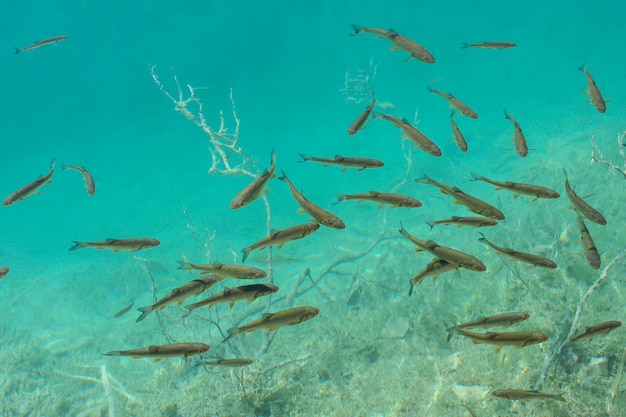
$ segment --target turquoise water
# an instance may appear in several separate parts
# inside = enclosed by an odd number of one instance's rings
[[[623,152],[616,138],[626,130],[625,39],[622,35],[624,6],[584,2],[526,2],[510,5],[490,1],[417,4],[413,2],[185,2],[106,2],[99,5],[69,1],[46,3],[7,2],[1,15],[5,56],[0,62],[3,85],[3,172],[0,189],[4,197],[49,171],[51,159],[58,161],[51,182],[30,198],[1,210],[0,265],[11,269],[0,282],[0,364],[0,416],[470,416],[464,404],[479,416],[623,416],[626,412],[625,383],[620,381],[626,337],[623,329],[555,351],[566,339],[583,295],[624,247],[625,177],[591,161],[592,136],[606,160],[626,170]],[[268,235],[267,213],[262,199],[238,210],[229,209],[231,199],[252,180],[244,175],[208,174],[212,164],[210,136],[180,113],[151,77],[151,67],[167,92],[177,98],[176,76],[186,99],[192,85],[211,129],[218,130],[221,109],[229,135],[236,132],[229,96],[231,89],[240,123],[238,142],[248,162],[242,167],[256,176],[269,166],[272,148],[277,152],[277,171],[284,170],[309,199],[345,220],[346,230],[325,228],[270,253],[254,251],[246,263],[267,270],[281,290],[270,299],[200,310],[184,320],[182,307],[170,306],[137,324],[137,308],[150,304],[198,275],[177,269],[178,261],[240,263],[241,249]],[[479,242],[477,229],[437,226],[431,231],[425,222],[471,213],[432,186],[414,183],[425,174],[495,205],[508,217],[496,227],[480,229],[488,239],[503,246],[548,257],[560,266],[553,271],[511,261]],[[518,349],[477,344],[459,336],[447,341],[446,327],[507,311],[526,311],[532,317],[508,331],[539,331],[551,336],[547,342]],[[399,220],[412,235],[469,253],[486,263],[487,272],[461,270],[423,281],[408,298],[408,281],[433,259],[398,234]],[[626,261],[618,258],[583,306],[577,329],[608,320],[624,320]],[[248,368],[197,367],[198,357],[159,360],[106,357],[102,353],[176,342],[202,342],[211,346],[204,359],[246,357],[255,360]],[[444,156],[434,157],[414,148],[391,123],[375,119],[353,137],[346,134],[349,124],[366,108],[372,90],[383,113],[407,118],[439,145]],[[593,271],[584,258],[574,212],[568,209],[562,166],[578,194],[607,217],[608,226],[586,222],[602,257],[602,269]],[[260,331],[222,340],[227,329],[293,306],[316,306],[321,313],[310,321],[273,332]],[[284,183],[273,179],[266,194],[273,228],[282,229],[307,221]],[[432,65],[407,58],[405,51],[389,51],[390,41],[365,33],[353,37],[351,24],[394,30],[428,48],[437,60]],[[373,203],[337,202],[335,195],[372,191],[399,192],[421,200],[421,209],[379,208]],[[89,249],[68,252],[73,241],[93,241],[144,236],[161,240],[159,247],[130,253]],[[480,114],[478,120],[454,116],[470,146],[463,154],[451,138],[448,102],[426,90],[428,86],[453,94]],[[495,179],[537,184],[559,191],[557,201],[520,196],[471,180],[470,171]],[[299,153],[322,157],[361,156],[384,160],[384,168],[360,171],[300,162]],[[497,388],[535,389],[563,396],[566,401],[510,401],[489,395]],[[584,63],[608,102],[604,115],[586,101],[587,80],[578,69]],[[528,141],[529,156],[521,159],[512,148],[513,125],[502,115],[505,107],[517,118]],[[88,196],[80,173],[60,169],[62,164],[85,166],[96,180],[96,194]],[[518,45],[508,50],[461,49],[462,42],[511,41]],[[68,40],[15,55],[12,50],[58,34]],[[227,279],[206,294],[250,283]],[[132,302],[132,311],[117,319],[112,316]]]

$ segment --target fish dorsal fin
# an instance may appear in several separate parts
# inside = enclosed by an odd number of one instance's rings
[[[273,313],[263,313],[262,317],[260,318],[264,319],[268,319],[273,316]]]
[[[111,238],[107,238],[105,241],[105,242],[110,243],[112,243],[118,240],[118,239]]]
[[[336,156],[335,154],[335,159],[344,159],[345,157],[341,155],[337,154]]]
[[[148,352],[150,353],[154,353],[158,352],[158,346],[154,345],[150,345],[148,348]]]

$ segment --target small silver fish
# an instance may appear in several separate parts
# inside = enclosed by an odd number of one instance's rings
[[[90,196],[93,196],[95,192],[95,182],[92,176],[84,167],[71,165],[62,165],[63,170],[74,170],[81,173],[84,178],[87,191]]]
[[[190,356],[206,352],[210,347],[206,344],[194,342],[185,342],[183,343],[179,343],[160,345],[152,345],[148,347],[136,349],[120,351],[112,351],[102,354],[106,356],[129,356],[135,358],[154,358],[156,362],[164,358],[175,357],[183,357],[186,359]]]
[[[341,155],[337,155],[333,158],[320,158],[304,154],[300,154],[302,161],[298,162],[306,162],[308,161],[322,163],[324,167],[331,165],[336,166],[341,166],[343,172],[348,168],[358,168],[358,172],[369,168],[379,168],[384,166],[383,162],[377,159],[360,157],[346,157]]]
[[[273,331],[278,328],[297,324],[309,320],[319,314],[319,308],[307,306],[305,307],[297,307],[285,310],[275,313],[269,313],[265,314],[259,319],[237,328],[232,328],[228,329],[228,336],[222,341],[225,342],[235,335],[245,332],[252,332],[257,330],[268,329],[269,331]]]
[[[354,135],[364,127],[374,107],[375,103],[375,99],[373,98],[370,104],[357,118],[348,128],[348,135]]]
[[[473,119],[477,119],[478,117],[477,113],[468,106],[456,98],[452,94],[439,91],[431,87],[427,87],[429,91],[446,99],[450,103],[450,107],[454,108],[460,112],[465,116]]]
[[[308,236],[320,228],[320,224],[316,223],[307,223],[294,226],[286,229],[273,231],[273,233],[250,246],[242,249],[242,262],[244,262],[252,251],[256,249],[262,250],[267,247],[276,245],[280,249],[285,243]]]
[[[598,87],[593,78],[587,70],[584,64],[578,69],[585,74],[588,86],[588,90],[584,92],[590,96],[590,101],[594,106],[599,113],[605,113],[606,109],[606,102],[603,97]]]
[[[55,44],[62,41],[67,39],[67,36],[62,35],[60,36],[56,36],[37,41],[25,47],[20,48],[14,47],[15,51],[15,55],[23,52],[31,51],[38,48],[49,45]]]
[[[559,394],[549,394],[540,392],[536,390],[505,389],[499,389],[492,392],[491,394],[496,397],[503,398],[511,400],[521,400],[546,399],[551,399],[563,402],[566,400]]]
[[[50,170],[47,174],[43,176],[39,176],[36,180],[22,187],[5,198],[1,205],[8,206],[16,203],[26,199],[32,195],[39,192],[40,188],[47,184],[52,183],[51,177],[53,174],[56,162],[56,158],[51,161],[51,166]]]
[[[522,130],[519,124],[515,118],[505,109],[504,110],[505,118],[509,120],[513,123],[514,127],[514,135],[513,140],[515,145],[515,149],[521,157],[526,157],[528,153],[528,148],[526,140]]]
[[[513,259],[523,262],[531,264],[535,266],[552,269],[557,268],[557,264],[551,260],[547,258],[532,254],[518,251],[513,249],[505,248],[497,245],[489,241],[485,238],[484,234],[480,233],[481,237],[479,241],[486,244],[496,250],[508,256]]]
[[[108,240],[96,242],[89,242],[73,241],[74,245],[67,250],[71,251],[85,248],[108,249],[117,252],[123,250],[128,250],[132,252],[144,249],[154,248],[160,244],[160,240],[149,238],[132,238],[120,239],[108,238]]]
[[[623,324],[619,321],[608,321],[605,322],[586,327],[584,331],[577,335],[573,337],[570,341],[570,343],[574,343],[584,338],[592,339],[596,336],[603,335],[607,334],[613,330],[620,327]]]
[[[249,204],[260,196],[269,181],[277,175],[275,175],[276,163],[276,154],[275,150],[272,150],[271,155],[271,165],[269,169],[264,170],[262,174],[254,180],[234,197],[230,205],[230,209],[239,209]]]

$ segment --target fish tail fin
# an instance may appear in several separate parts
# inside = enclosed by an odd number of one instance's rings
[[[560,394],[555,394],[553,398],[558,401],[565,402],[566,402],[565,398]]]
[[[152,306],[146,306],[144,307],[138,308],[138,312],[139,310],[142,314],[136,319],[136,323],[137,322],[144,320],[153,310]]]
[[[564,167],[562,167],[562,170],[564,175],[566,179],[567,181],[568,179],[567,173]]]
[[[181,318],[185,318],[189,316],[193,310],[194,309],[192,305],[187,305],[183,307],[188,310],[187,311]]]
[[[337,204],[341,202],[346,200],[347,198],[348,197],[344,194],[337,194],[339,193],[335,194],[338,199],[336,202],[332,203],[333,204]]]
[[[470,46],[470,44],[468,43],[464,43],[466,42],[462,43],[461,49],[469,48]]]
[[[285,182],[289,182],[289,179],[284,171],[284,170],[281,169],[281,172],[282,176],[277,178],[277,179]]]
[[[364,27],[359,25],[353,24],[351,24],[352,27],[354,31],[354,33],[348,35],[350,36],[354,36],[362,32],[364,28]]]
[[[447,333],[448,333],[446,341],[450,341],[453,336],[459,333],[458,328],[457,326],[453,326],[451,327],[446,329]]]
[[[53,171],[55,168],[56,162],[56,158],[53,158],[51,162],[51,170]]]
[[[479,231],[479,233],[481,236],[478,240],[483,243],[487,243],[487,240],[482,232]]]
[[[71,241],[75,244],[73,246],[68,249],[68,251],[71,251],[84,248],[88,246],[86,242],[75,241]]]
[[[410,298],[412,294],[415,286],[415,283],[413,279],[410,281],[409,296]]]
[[[510,113],[507,109],[502,110],[504,111],[505,119],[512,120],[512,117]]]
[[[180,260],[176,262],[180,263],[179,264],[179,267],[176,269],[188,270],[193,269],[193,268],[190,263]]]
[[[222,342],[223,343],[224,343],[234,336],[240,333],[239,329],[235,327],[231,328],[230,327],[227,331],[228,335],[226,336]]]
[[[372,111],[372,118],[377,119],[383,118],[383,114],[379,112],[375,111]]]
[[[243,255],[242,256],[242,263],[244,263],[248,257],[252,250],[252,247],[245,247],[247,248],[243,248],[241,251]]]
[[[15,54],[19,54],[21,52],[20,48],[14,47],[12,48],[15,49]]]
[[[479,180],[483,181],[487,179],[486,178],[476,173],[472,172],[471,173],[473,179],[470,180],[473,181]]]
[[[309,161],[313,158],[309,155],[305,154],[299,154],[299,156],[303,159],[300,161],[297,162],[304,162]]]
[[[419,178],[420,179],[415,179],[416,182],[426,184],[432,184],[433,182],[431,178],[424,173],[423,172],[423,177]]]
[[[110,352],[104,353],[101,355],[108,356],[121,356],[121,351],[108,351]]]
[[[430,86],[427,86],[428,91],[432,93],[434,93],[436,90]]]
[[[582,65],[583,66],[581,66],[577,69],[583,72],[585,72],[586,67],[584,62]]]
[[[452,117],[456,114],[456,110],[454,109],[452,109],[451,112],[450,117]]]
[[[434,221],[429,221],[431,222],[426,222],[426,224],[430,226],[430,230],[432,231],[432,230],[436,224],[436,222]]]
[[[275,166],[276,164],[276,150],[274,149],[272,149],[271,154],[271,166]]]

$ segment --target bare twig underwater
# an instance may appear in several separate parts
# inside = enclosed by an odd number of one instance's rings
[[[626,132],[617,135],[617,139],[618,153],[622,160],[622,166],[618,163],[614,163],[605,158],[600,148],[595,141],[595,134],[591,139],[591,160],[590,165],[597,163],[607,165],[609,172],[612,172],[620,174],[626,179]]]
[[[253,171],[254,160],[244,152],[239,143],[241,121],[237,113],[232,89],[230,89],[229,95],[232,117],[235,125],[233,130],[227,129],[224,112],[220,110],[219,115],[219,127],[215,130],[208,124],[204,112],[204,105],[201,99],[195,95],[200,88],[195,88],[188,84],[186,86],[189,94],[186,98],[184,92],[175,73],[173,77],[176,87],[176,94],[172,95],[165,88],[155,71],[157,65],[151,65],[149,69],[153,80],[163,94],[175,105],[174,109],[182,114],[204,132],[209,138],[209,151],[211,155],[211,165],[207,173],[220,175],[233,176],[242,175],[253,178],[259,177]],[[188,227],[191,231],[193,237],[202,247],[208,262],[211,255],[216,232],[205,228],[209,238],[202,243],[198,231],[190,216],[189,211],[185,208],[184,213],[188,221]],[[265,207],[267,233],[271,235],[272,225],[271,207],[266,195],[260,195]],[[273,283],[273,275],[272,248],[270,247],[267,252],[266,262],[268,283]],[[268,312],[272,303],[272,298],[270,295],[264,312]]]
[[[540,389],[543,382],[550,367],[561,353],[564,347],[568,345],[578,328],[578,324],[587,300],[602,283],[605,280],[612,268],[619,264],[622,259],[626,257],[626,249],[617,255],[608,263],[594,283],[591,285],[583,296],[577,308],[568,334],[559,342],[557,338],[548,351],[544,362],[541,369],[541,373],[535,384],[535,389]]]

